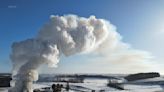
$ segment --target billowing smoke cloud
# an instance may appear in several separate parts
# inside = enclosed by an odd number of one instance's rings
[[[135,49],[129,44],[122,41],[122,37],[118,32],[114,31],[109,31],[109,33],[107,39],[100,45],[98,49],[96,49],[96,53],[97,51],[99,55],[100,53],[99,57],[89,59],[90,63],[92,60],[92,63],[91,64],[96,67],[104,66],[103,67],[103,68],[98,70],[100,71],[98,72],[105,73],[130,73],[145,72],[160,71],[159,67],[159,63],[158,63],[156,58],[149,52],[142,50]],[[116,27],[113,27],[113,30],[116,30]],[[92,72],[94,72],[93,70]],[[99,62],[100,61],[102,62]]]
[[[118,64],[123,65],[125,65],[129,63],[134,64],[131,62],[141,62],[142,64],[146,61],[148,61],[153,58],[152,57],[149,53],[142,51],[133,49],[130,45],[123,42],[122,43],[122,38],[116,30],[116,28],[114,25],[110,24],[110,22],[102,19],[98,19],[93,16],[88,17],[90,18],[79,17],[75,15],[56,16],[52,15],[49,22],[43,26],[36,37],[19,42],[17,42],[13,43],[12,48],[11,58],[13,63],[13,81],[15,81],[15,86],[9,91],[14,92],[31,92],[33,91],[32,87],[32,83],[38,79],[38,75],[37,70],[40,66],[46,64],[51,67],[56,67],[58,62],[61,55],[68,56],[76,54],[87,53],[94,51],[102,54],[104,56],[100,58],[99,57],[95,59],[99,61],[100,61],[103,66],[103,64],[107,65],[107,63],[102,61],[110,61],[113,67],[114,66]],[[110,69],[109,66],[108,69]]]
[[[109,33],[116,35],[117,33],[112,29],[113,25],[106,21],[102,19],[96,19],[95,16],[90,16],[89,18],[79,17],[75,15],[67,15],[65,16],[51,16],[49,22],[43,26],[36,37],[19,42],[17,42],[13,43],[12,48],[11,58],[13,63],[13,81],[15,81],[14,86],[10,91],[11,92],[33,92],[32,85],[33,81],[35,81],[38,79],[38,75],[37,70],[41,65],[46,64],[47,64],[52,67],[56,67],[58,62],[59,62],[59,57],[62,55],[68,56],[73,55],[79,53],[87,53],[92,51],[98,48],[101,43],[107,38]]]

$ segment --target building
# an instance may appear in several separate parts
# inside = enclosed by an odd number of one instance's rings
[[[0,74],[0,87],[10,87],[10,81],[12,80],[11,75],[12,74],[2,73],[4,74]]]

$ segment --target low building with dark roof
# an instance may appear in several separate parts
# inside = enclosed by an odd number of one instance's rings
[[[11,74],[2,73],[4,74],[0,74],[0,87],[10,87],[10,81],[12,80],[11,75]]]

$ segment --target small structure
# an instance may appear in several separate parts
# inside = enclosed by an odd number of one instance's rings
[[[52,87],[53,92],[61,92],[63,87],[63,85],[61,84],[53,84]]]
[[[66,91],[69,91],[70,88],[69,83],[70,82],[67,82],[66,89]]]
[[[110,79],[108,82],[107,86],[110,87],[120,90],[124,90],[124,88],[121,84],[123,83],[123,80],[119,79]]]
[[[10,82],[12,79],[10,74],[0,74],[0,87],[10,87]]]

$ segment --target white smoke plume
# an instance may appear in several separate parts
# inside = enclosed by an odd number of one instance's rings
[[[51,67],[56,67],[58,62],[61,55],[68,56],[80,53],[88,53],[93,51],[98,52],[103,54],[103,57],[99,58],[96,59],[99,61],[111,61],[114,65],[121,64],[126,65],[130,61],[132,66],[132,62],[141,62],[142,64],[146,61],[149,61],[153,57],[146,52],[133,49],[130,45],[123,42],[122,43],[122,38],[120,34],[116,31],[116,27],[114,25],[110,24],[110,22],[103,19],[98,19],[94,17],[96,16],[90,16],[89,18],[79,17],[75,15],[71,15],[57,16],[52,15],[49,22],[43,26],[36,37],[19,42],[17,42],[13,43],[12,48],[11,59],[13,63],[13,79],[14,83],[13,88],[8,92],[31,92],[33,91],[32,87],[32,83],[38,79],[38,74],[37,69],[42,65],[46,64]],[[107,69],[111,69],[108,66]],[[103,64],[107,65],[106,62]]]
[[[47,64],[52,67],[56,67],[58,62],[59,62],[59,57],[62,55],[68,56],[79,53],[87,53],[92,51],[98,48],[101,43],[108,37],[109,32],[113,34],[118,34],[112,29],[113,25],[106,21],[102,19],[96,19],[95,16],[90,16],[89,18],[79,17],[75,15],[56,16],[52,15],[49,22],[41,29],[36,37],[19,42],[17,42],[13,43],[12,48],[11,59],[13,63],[13,82],[14,80],[13,88],[8,91],[11,92],[33,92],[32,85],[33,81],[35,81],[38,79],[38,75],[37,70],[41,65],[46,64]]]

